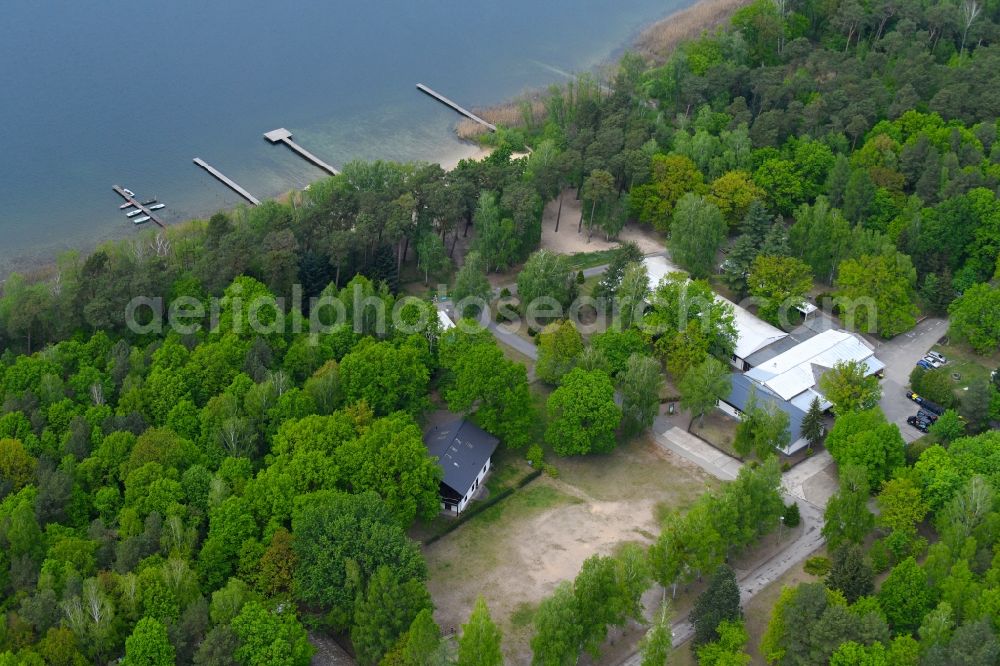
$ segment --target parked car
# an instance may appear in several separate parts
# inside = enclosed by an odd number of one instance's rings
[[[926,410],[935,414],[939,415],[944,413],[945,408],[927,399],[912,391],[908,391],[906,394],[909,399],[921,406]]]
[[[944,365],[942,362],[928,354],[922,360],[929,364],[934,368],[938,368]]]
[[[911,416],[907,418],[907,423],[920,431],[926,433],[929,429],[932,422],[922,419],[917,416]]]
[[[931,370],[935,367],[926,361],[927,360],[922,359],[918,361],[917,360],[916,365],[923,368],[927,370]]]
[[[948,362],[946,357],[938,352],[934,351],[928,351],[927,356],[932,358],[936,360],[943,365]]]
[[[939,417],[938,415],[922,408],[918,410],[917,417],[923,419],[930,421],[932,423],[936,422]]]

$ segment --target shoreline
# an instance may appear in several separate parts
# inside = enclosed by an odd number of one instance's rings
[[[748,4],[752,0],[699,0],[694,5],[673,12],[639,29],[620,47],[611,52],[606,60],[592,68],[596,72],[614,66],[626,51],[636,51],[650,62],[655,62],[680,42],[722,23],[737,9]],[[78,252],[83,257],[107,243],[120,243],[153,237],[149,230],[133,234],[127,227],[119,235],[117,231],[92,243],[80,243],[60,249],[48,246],[0,261],[0,291],[12,273],[20,274],[30,281],[44,279],[54,274],[59,257],[68,252]],[[512,99],[472,110],[491,122],[498,120],[503,124],[517,126],[524,101],[530,104],[533,118],[544,112],[544,90],[526,90]],[[493,151],[476,140],[483,132],[463,131],[463,126],[471,120],[457,120],[452,130],[466,150],[451,151],[450,154],[426,161],[440,164],[445,171],[453,170],[462,159],[481,160]],[[209,213],[202,217],[194,217],[169,224],[165,232],[180,229],[207,220]],[[297,189],[292,188],[269,199],[286,202]],[[232,213],[243,204],[213,211]],[[476,128],[481,129],[478,124],[472,123]]]

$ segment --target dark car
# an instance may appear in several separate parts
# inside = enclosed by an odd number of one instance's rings
[[[932,423],[936,422],[939,417],[939,415],[922,408],[918,410],[917,417],[920,419],[926,420]]]
[[[931,425],[932,425],[930,421],[918,417],[914,415],[907,418],[907,423],[912,426],[924,433],[928,432]]]
[[[908,398],[922,407],[927,411],[937,415],[943,414],[945,408],[927,399],[912,391],[908,391],[906,395]]]

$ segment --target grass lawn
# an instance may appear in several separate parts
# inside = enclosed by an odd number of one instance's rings
[[[974,353],[968,346],[957,344],[936,344],[932,349],[944,355],[949,361],[945,368],[949,374],[958,373],[961,379],[953,380],[957,395],[960,400],[964,391],[971,384],[977,381],[988,380],[992,371],[1000,365],[1000,352],[996,353],[991,356],[982,356]]]
[[[590,252],[581,252],[568,255],[568,260],[571,267],[576,270],[580,270],[609,263],[612,259],[614,255],[615,249],[609,249]]]
[[[735,438],[738,421],[718,409],[713,409],[705,414],[703,422],[696,418],[691,433],[705,440],[722,451],[736,458],[743,459],[736,452],[732,445]]]

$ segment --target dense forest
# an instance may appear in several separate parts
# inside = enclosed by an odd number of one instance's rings
[[[481,602],[448,655],[431,616],[426,565],[407,528],[437,514],[439,470],[422,443],[422,426],[433,397],[537,460],[541,443],[560,456],[605,452],[652,421],[665,367],[693,414],[714,406],[733,342],[732,315],[724,306],[702,312],[710,326],[646,333],[634,324],[669,321],[690,290],[675,278],[662,283],[644,323],[625,315],[650,295],[634,246],[620,249],[595,292],[613,303],[620,327],[584,344],[574,327],[558,323],[539,332],[538,379],[556,387],[541,414],[532,403],[525,366],[509,361],[486,330],[440,330],[433,302],[400,296],[402,285],[452,279],[452,296],[493,297],[486,274],[521,266],[518,292],[572,301],[579,283],[566,260],[538,250],[543,207],[553,201],[565,232],[616,237],[628,220],[662,232],[675,262],[691,273],[693,290],[779,301],[819,290],[835,299],[870,299],[878,307],[857,311],[855,323],[888,338],[909,330],[922,313],[950,316],[952,335],[986,356],[1000,345],[1000,2],[988,1],[755,0],[718,31],[692,39],[654,63],[627,54],[607,84],[587,77],[547,92],[542,113],[525,104],[522,122],[486,138],[495,152],[447,172],[431,164],[358,163],[292,197],[62,257],[50,270],[6,280],[0,300],[0,664],[51,664],[309,664],[307,627],[349,639],[361,664],[501,664],[498,632]],[[840,490],[828,509],[826,534],[833,556],[827,580],[783,592],[763,642],[764,657],[773,664],[988,664],[1000,659],[1000,438],[985,429],[1000,416],[998,387],[988,382],[936,426],[930,441],[904,451],[896,428],[851,384],[834,400],[838,417],[826,445],[840,466]],[[772,450],[781,432],[762,414],[743,428],[741,444],[767,461],[682,515],[670,515],[654,548],[590,560],[537,611],[533,644],[537,664],[573,664],[584,650],[597,653],[610,627],[638,617],[638,596],[654,581],[670,589],[715,572],[695,614],[697,656],[702,664],[747,663],[735,581],[724,561],[785,518]],[[281,298],[269,315],[310,315],[308,298],[324,295],[355,315],[357,292],[423,327],[384,326],[364,312],[334,330],[249,332],[238,325],[252,297]],[[190,333],[129,330],[127,305],[135,298],[220,302],[219,318]],[[663,664],[669,645],[669,615],[662,614],[643,644],[645,664]],[[583,216],[567,220],[561,205],[565,197],[581,198]],[[866,507],[873,492],[880,509],[877,520]]]

